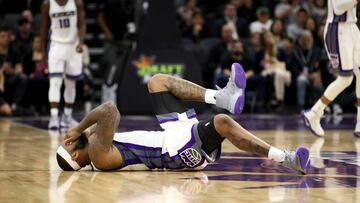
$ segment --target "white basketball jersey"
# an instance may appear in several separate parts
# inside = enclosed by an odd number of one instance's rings
[[[75,43],[78,39],[78,25],[77,8],[75,0],[68,0],[64,6],[59,5],[55,0],[49,0],[50,5],[50,9],[49,13],[51,21],[51,35],[50,39],[55,42],[66,43]]]
[[[355,23],[357,22],[356,11],[357,0],[328,0],[328,11],[327,22],[330,23],[338,23],[340,22]]]

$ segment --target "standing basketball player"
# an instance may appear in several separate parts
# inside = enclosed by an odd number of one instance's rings
[[[357,113],[357,122],[354,134],[356,136],[360,136],[360,54],[360,32],[356,24],[357,20],[356,13],[356,7],[360,0],[328,0],[328,12],[327,23],[325,29],[325,45],[330,62],[333,68],[339,69],[339,74],[336,80],[329,85],[323,95],[310,110],[302,113],[305,123],[316,136],[324,136],[324,131],[320,123],[320,120],[326,107],[346,88],[352,83],[353,77],[354,73],[356,77]]]
[[[48,61],[49,65],[50,88],[49,89],[49,99],[51,110],[51,118],[48,127],[51,129],[58,129],[60,126],[65,128],[73,126],[76,122],[72,117],[72,110],[76,94],[76,80],[82,79],[82,56],[81,54],[86,30],[85,23],[85,17],[84,6],[82,0],[47,0],[42,4],[41,19],[41,29],[40,29],[43,53],[45,53],[46,38],[48,31],[48,18],[50,18],[50,29]],[[65,100],[64,113],[60,122],[58,109],[61,96],[61,89],[63,78],[65,82],[64,99]]]

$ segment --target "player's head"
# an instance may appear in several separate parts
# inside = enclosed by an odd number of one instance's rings
[[[1,27],[0,28],[0,46],[8,46],[10,42],[10,28],[5,26]]]
[[[83,134],[77,140],[68,145],[64,145],[64,144],[58,147],[56,156],[58,164],[60,168],[66,171],[74,171],[78,170],[87,165],[90,164],[90,161],[88,153],[88,141],[87,137]]]

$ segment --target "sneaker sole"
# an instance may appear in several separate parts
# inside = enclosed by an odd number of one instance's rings
[[[307,148],[303,147],[299,147],[296,151],[296,155],[298,158],[300,167],[299,169],[301,173],[306,174],[308,170],[310,165],[309,154],[309,150]]]
[[[313,134],[318,137],[323,137],[323,135],[320,135],[315,132],[312,128],[308,119],[306,118],[305,113],[309,111],[302,111],[301,114],[302,119],[304,122],[306,127],[308,127],[308,128],[312,133]]]
[[[244,71],[242,66],[238,63],[234,63],[232,66],[232,76],[231,76],[237,87],[243,90],[243,95],[239,96],[237,100],[236,101],[234,108],[234,114],[238,115],[242,113],[245,102],[245,96],[246,80],[246,76],[245,71]]]
[[[360,138],[360,132],[354,132],[353,134],[356,138]]]

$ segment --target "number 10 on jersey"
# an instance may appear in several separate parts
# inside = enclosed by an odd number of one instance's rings
[[[70,20],[67,18],[63,19],[59,19],[60,28],[69,28],[70,26]]]

